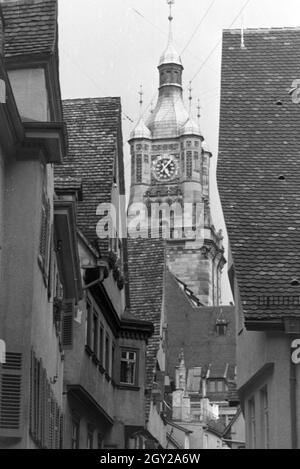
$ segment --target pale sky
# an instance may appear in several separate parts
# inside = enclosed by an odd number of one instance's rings
[[[158,83],[158,72],[157,67],[160,56],[166,46],[168,30],[168,8],[166,0],[59,0],[60,50],[60,73],[63,98],[75,98],[113,96],[121,96],[124,117],[123,126],[124,152],[127,188],[130,183],[130,160],[127,141],[133,125],[125,116],[135,121],[138,115],[139,87],[143,83],[145,107],[149,106],[151,101],[156,102]],[[201,124],[202,132],[213,154],[211,194],[214,223],[217,229],[225,229],[215,181],[215,169],[217,160],[220,88],[221,50],[222,29],[237,28],[269,27],[288,27],[300,25],[300,0],[176,0],[173,10],[173,22],[175,43],[179,52],[183,51],[182,60],[185,69],[183,79],[186,99],[189,80],[193,80],[192,84],[195,109],[199,97],[201,102]],[[224,278],[223,304],[229,303],[230,295],[227,280]],[[209,8],[207,15],[203,18]]]

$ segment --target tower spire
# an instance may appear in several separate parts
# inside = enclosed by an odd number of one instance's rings
[[[173,42],[173,33],[172,22],[174,18],[173,17],[173,10],[172,8],[175,2],[175,0],[167,0],[167,2],[169,6],[169,18],[168,16],[169,22],[169,44]]]
[[[140,116],[142,116],[143,110],[143,97],[144,93],[143,90],[143,86],[141,83],[139,93],[140,98],[139,102],[140,106]]]
[[[200,124],[201,113],[201,109],[200,100],[198,97],[197,104],[197,113],[198,123]]]
[[[143,110],[143,96],[144,94],[142,85],[140,85],[140,88],[138,93],[139,97],[140,113],[138,121],[134,129],[131,133],[130,136],[130,140],[137,138],[140,138],[151,139],[151,133],[147,127],[144,121]]]
[[[189,93],[189,112],[191,118],[192,115],[192,98],[193,100],[192,93],[192,83],[190,80],[189,85],[189,89],[188,87]]]
[[[175,49],[173,42],[173,25],[172,27],[173,19],[173,6],[175,2],[175,0],[167,0],[167,4],[169,5],[169,14],[168,18],[169,22],[169,31],[168,42],[167,47],[164,53],[161,57],[160,61],[160,65],[165,64],[171,64],[169,63],[176,64],[182,66],[180,56],[176,50]]]

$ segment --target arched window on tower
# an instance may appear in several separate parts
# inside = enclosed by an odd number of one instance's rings
[[[142,154],[141,156],[140,154],[136,156],[136,181],[137,183],[141,183],[142,181]]]
[[[200,172],[200,163],[199,154],[198,152],[194,152],[195,169],[196,172]]]
[[[175,235],[174,237],[175,229],[175,214],[173,210],[170,213],[170,239],[174,239]]]
[[[149,174],[150,169],[149,166],[149,156],[147,155],[144,156],[145,170],[145,174]]]
[[[132,153],[131,160],[131,166],[132,171],[131,173],[133,182],[135,178],[135,157],[134,153]]]
[[[186,168],[187,176],[188,178],[192,178],[192,152],[190,151],[187,152],[187,157]]]

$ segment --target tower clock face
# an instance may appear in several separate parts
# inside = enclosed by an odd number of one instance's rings
[[[177,174],[178,171],[176,162],[172,156],[166,155],[158,158],[158,160],[154,162],[153,168],[153,172],[156,179],[160,181],[169,181],[175,178]]]

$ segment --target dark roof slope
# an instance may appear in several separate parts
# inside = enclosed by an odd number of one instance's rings
[[[156,368],[156,359],[159,348],[161,332],[160,330],[163,305],[163,293],[165,262],[165,252],[164,241],[157,239],[128,239],[128,265],[130,293],[130,311],[136,318],[152,322],[154,326],[154,334],[149,340],[147,348],[146,365],[146,386],[148,398],[146,400],[146,419],[149,413],[151,392]]]
[[[78,227],[91,244],[95,246],[99,245],[103,251],[107,250],[107,240],[101,241],[97,239],[96,228],[100,218],[95,213],[100,203],[109,203],[114,182],[116,160],[119,156],[119,170],[121,190],[124,185],[124,180],[121,126],[121,107],[120,98],[90,98],[81,99],[67,100],[63,102],[64,119],[67,125],[69,144],[68,154],[62,166],[56,166],[56,176],[61,177],[81,178],[82,184],[83,201],[78,203]]]
[[[57,44],[57,0],[22,0],[20,1],[2,3],[2,8],[5,24],[5,57],[7,58],[26,55],[52,53],[54,52]]]
[[[241,49],[240,31],[224,31],[223,50],[218,175],[218,182],[237,278],[246,319],[259,319],[299,314],[299,305],[263,306],[263,297],[300,295],[300,290],[290,285],[293,278],[300,276],[300,106],[293,103],[289,93],[293,80],[300,78],[300,29],[245,30],[245,49]]]
[[[166,299],[165,299],[168,328],[167,369],[168,375],[174,378],[175,372],[175,368],[178,364],[178,356],[183,349],[186,368],[202,367],[202,375],[206,373],[209,367],[211,377],[221,377],[226,375],[227,379],[231,380],[235,379],[236,352],[236,341],[235,312],[234,307],[230,306],[218,307],[194,307],[181,289],[175,277],[168,271],[166,275]],[[219,336],[216,331],[216,322],[220,317],[227,322],[227,332],[225,336]]]

